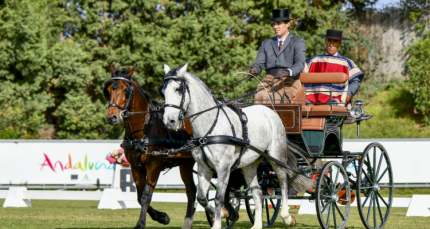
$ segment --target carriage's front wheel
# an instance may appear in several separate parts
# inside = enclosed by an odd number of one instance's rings
[[[371,143],[366,147],[360,160],[357,176],[357,203],[360,216],[364,225],[369,229],[383,228],[388,220],[392,206],[393,194],[393,175],[391,163],[387,152],[383,146],[379,143]]]
[[[335,227],[333,228],[341,229],[345,227],[347,222],[350,210],[351,200],[350,184],[349,182],[347,172],[338,161],[331,161],[324,165],[317,179],[316,198],[316,204],[317,216],[321,227],[325,229]]]
[[[227,197],[225,198],[229,198],[229,202],[236,212],[239,213],[240,205],[240,199],[236,194],[234,191],[229,188],[227,188],[225,196]],[[223,229],[228,229],[232,228],[235,222],[227,218],[224,220],[226,220],[225,224],[223,223],[225,226]],[[211,227],[213,226],[214,221],[214,217],[206,211],[205,210],[206,217]],[[211,204],[213,205],[211,206],[215,206],[215,198],[209,198],[209,194],[207,195],[208,201]],[[216,184],[215,184],[211,182],[212,187],[216,189]]]

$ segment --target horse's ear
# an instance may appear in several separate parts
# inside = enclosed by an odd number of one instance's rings
[[[178,72],[178,76],[180,77],[184,76],[187,69],[188,63],[188,61]]]
[[[130,69],[128,71],[129,75],[133,75],[136,65],[135,65]]]
[[[116,72],[116,69],[113,64],[112,66],[111,64],[110,68],[110,72],[113,73],[115,70]]]
[[[166,76],[167,74],[170,70],[171,70],[169,66],[165,64],[164,65],[164,71]]]

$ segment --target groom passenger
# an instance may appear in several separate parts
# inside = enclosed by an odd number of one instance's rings
[[[328,91],[332,88],[337,91],[333,91],[331,100],[337,105],[343,105],[338,102],[350,102],[351,98],[357,93],[364,75],[362,71],[357,67],[353,61],[339,54],[338,50],[342,43],[342,40],[350,40],[347,38],[342,37],[342,31],[336,30],[328,29],[325,35],[321,34],[317,35],[325,38],[326,50],[324,54],[312,57],[306,63],[305,69],[303,71],[304,73],[333,72],[342,72],[347,74],[349,78],[348,82],[344,84],[333,84],[332,87],[328,84],[303,84],[306,89],[306,96],[307,102],[313,103],[317,106],[330,101],[330,94]]]

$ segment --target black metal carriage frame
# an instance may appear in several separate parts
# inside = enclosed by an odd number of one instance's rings
[[[393,200],[393,173],[391,163],[387,151],[380,143],[371,143],[361,152],[355,152],[343,151],[343,125],[357,123],[358,133],[361,121],[367,120],[373,116],[367,115],[354,119],[344,105],[331,102],[320,106],[311,106],[305,103],[306,90],[303,86],[297,96],[288,102],[282,101],[273,101],[263,104],[276,111],[280,116],[284,124],[289,141],[299,145],[307,154],[308,164],[304,158],[298,158],[299,171],[313,179],[315,187],[312,191],[307,191],[308,195],[296,196],[294,190],[290,190],[289,199],[303,199],[315,202],[317,217],[322,228],[344,228],[347,222],[352,202],[356,200],[361,220],[366,228],[383,228],[386,224],[390,214]],[[269,163],[263,160],[258,169],[258,175],[263,194],[263,211],[265,215],[263,222],[264,227],[269,227],[275,223],[281,206],[281,192],[277,177]],[[244,200],[247,212],[251,222],[254,223],[254,213],[252,206],[250,190],[240,182],[233,180],[226,193],[227,199],[235,210],[239,211],[241,200]],[[342,73],[324,74],[325,83],[346,83],[347,77]],[[317,81],[322,77],[314,74],[303,74],[299,77],[303,83],[324,83]],[[318,163],[318,159],[342,159],[341,164],[337,161],[329,161],[323,164]],[[225,228],[232,228],[235,223],[227,218]],[[206,213],[209,222],[212,226],[213,217]],[[250,103],[236,104],[242,108]],[[348,172],[347,167],[353,168]],[[333,90],[329,90],[330,96]],[[251,103],[257,103],[254,99]],[[216,185],[212,184],[215,189]]]

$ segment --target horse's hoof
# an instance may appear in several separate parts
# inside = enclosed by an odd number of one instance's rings
[[[239,213],[236,211],[232,209],[230,212],[228,217],[227,218],[231,221],[235,222],[238,221],[239,217]]]
[[[290,227],[295,227],[296,223],[296,222],[295,218],[291,215],[292,219],[291,218],[291,222],[289,226]]]
[[[137,225],[132,229],[144,229],[146,227]]]
[[[166,214],[168,213],[160,212],[159,212],[156,217],[152,218],[154,220],[164,225],[168,225],[170,222],[170,217]]]

